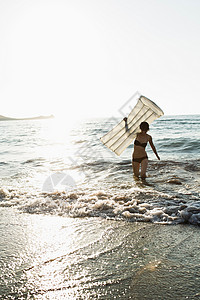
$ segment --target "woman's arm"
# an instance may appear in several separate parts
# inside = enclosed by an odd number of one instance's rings
[[[153,143],[151,135],[149,141],[149,142],[152,149],[156,156],[157,156],[158,160],[160,160],[160,158]]]

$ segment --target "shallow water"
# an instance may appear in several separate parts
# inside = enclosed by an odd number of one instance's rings
[[[197,241],[199,237],[199,228],[182,225],[172,226],[163,226],[147,223],[129,223],[122,221],[115,221],[98,218],[81,218],[83,219],[31,214],[19,214],[13,209],[3,208],[1,212],[1,250],[0,287],[2,299],[173,299],[196,299],[200,294],[199,266],[200,253]]]
[[[1,173],[1,207],[16,206],[21,212],[51,214],[74,217],[101,217],[119,220],[158,222],[172,224],[183,223],[200,224],[200,200],[199,196],[200,182],[200,116],[191,116],[163,117],[152,124],[150,132],[162,160],[158,161],[148,145],[147,150],[149,156],[148,177],[145,181],[133,179],[131,163],[132,144],[119,158],[101,143],[99,138],[115,124],[114,120],[95,119],[86,121],[70,129],[67,124],[53,120],[0,122],[2,134],[1,139],[2,151],[0,155]]]
[[[99,138],[115,124],[115,120],[88,120],[71,128],[66,123],[53,120],[1,122],[1,143],[0,164],[1,168],[0,211],[0,271],[0,298],[5,299],[157,299],[196,299],[200,298],[199,271],[199,249],[198,244],[200,217],[200,199],[199,195],[200,179],[200,116],[163,117],[152,124],[150,131],[162,161],[157,161],[149,146],[147,150],[149,158],[148,177],[145,181],[133,179],[131,163],[132,145],[119,158],[100,143]]]

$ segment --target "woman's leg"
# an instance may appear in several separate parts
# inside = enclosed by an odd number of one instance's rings
[[[141,178],[146,178],[146,172],[148,164],[148,159],[146,158],[142,160],[141,165]]]
[[[133,161],[132,162],[133,172],[136,177],[139,177],[139,171],[140,163]]]

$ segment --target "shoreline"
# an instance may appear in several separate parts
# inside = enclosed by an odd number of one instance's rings
[[[116,221],[97,218],[68,218],[64,217],[22,213],[12,208],[0,208],[1,220],[0,228],[1,234],[1,251],[2,263],[1,272],[1,292],[0,296],[5,298],[15,294],[21,295],[21,299],[26,299],[27,296],[34,296],[38,299],[43,296],[58,299],[65,297],[69,299],[82,299],[87,296],[87,299],[115,299],[119,296],[123,299],[150,299],[154,300],[161,299],[195,299],[200,295],[199,264],[200,255],[198,246],[196,242],[199,236],[199,227],[188,225],[163,225],[148,223],[130,223],[123,221]]]

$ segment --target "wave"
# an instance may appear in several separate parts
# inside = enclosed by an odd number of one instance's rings
[[[46,160],[43,158],[32,158],[34,159],[29,159],[25,161],[21,162],[21,164],[29,164],[41,162],[44,162]]]
[[[79,170],[85,169],[90,170],[95,172],[100,171],[98,172],[103,171],[107,172],[111,171],[115,172],[120,171],[118,172],[132,170],[132,163],[131,159],[125,159],[121,161],[101,160],[99,160],[80,163],[80,164],[73,165],[68,169],[81,169]],[[186,170],[189,172],[199,172],[200,170],[200,159],[194,159],[188,160],[184,159],[179,161],[175,160],[163,160],[159,161],[155,160],[149,160],[149,166],[148,164],[149,171],[154,171],[156,167],[157,168],[167,168],[170,170],[173,168],[181,168],[182,170]]]
[[[177,176],[170,176],[168,174],[167,178],[156,176],[148,182],[137,181],[133,183],[121,179],[115,176],[116,180],[107,181],[104,185],[102,183],[90,186],[76,186],[73,190],[67,191],[39,192],[33,193],[12,189],[8,190],[0,189],[0,207],[17,207],[21,212],[33,214],[52,214],[74,218],[93,217],[99,217],[108,219],[129,221],[130,222],[149,222],[163,224],[175,224],[184,223],[200,225],[200,202],[199,193],[191,188],[189,190],[185,178],[181,178]],[[123,163],[116,164],[116,167],[121,167],[127,170],[127,160]],[[194,168],[194,172],[199,172],[194,165],[188,164],[184,166],[190,170]],[[153,163],[151,166],[152,170],[157,166]],[[176,167],[184,165],[177,162]],[[171,166],[175,162],[170,162]],[[163,162],[163,167],[166,163],[167,162]]]
[[[8,163],[6,162],[0,162],[0,165],[5,166],[3,165],[8,165]]]
[[[196,115],[180,115],[168,116],[164,116],[156,122],[162,123],[165,122],[175,122],[179,123],[180,121],[184,122],[188,122],[191,123],[195,121],[198,122],[200,121],[200,115],[198,114]]]
[[[57,141],[49,139],[39,139],[38,130],[35,126],[26,129],[24,144],[26,141],[27,149],[21,142],[20,130],[14,131],[10,123],[10,138],[4,150],[10,149],[10,144],[20,142],[21,148],[15,148],[15,152],[4,153],[0,163],[4,172],[1,178],[2,187],[10,187],[0,190],[0,207],[15,207],[22,212],[34,214],[55,214],[73,218],[80,217],[97,217],[134,222],[136,221],[172,224],[181,223],[200,224],[200,205],[199,188],[200,162],[199,155],[200,146],[198,134],[199,116],[174,117],[164,117],[153,123],[151,127],[153,139],[160,155],[164,160],[159,161],[149,159],[148,176],[146,182],[133,179],[130,147],[119,159],[99,142],[99,137],[108,131],[109,126],[113,127],[115,121],[105,122],[91,122],[78,129],[74,130],[72,138],[72,147],[68,143],[60,145]],[[57,185],[52,185],[53,192],[42,192],[42,182],[47,178],[55,178],[51,176],[58,170],[66,174],[70,173],[72,178],[76,180],[76,175],[84,173],[85,177],[76,182],[70,190],[62,186],[63,190],[56,190]],[[72,156],[72,161],[67,160],[68,155]],[[150,147],[147,151],[151,158]],[[38,152],[32,152],[37,148]],[[52,153],[51,158],[48,153]],[[86,147],[88,151],[84,152]]]
[[[200,144],[199,140],[194,139],[190,138],[184,138],[180,137],[182,138],[167,138],[159,139],[156,143],[159,148],[159,150],[163,152],[167,152],[171,151],[185,153],[194,153],[198,154],[200,149]]]

